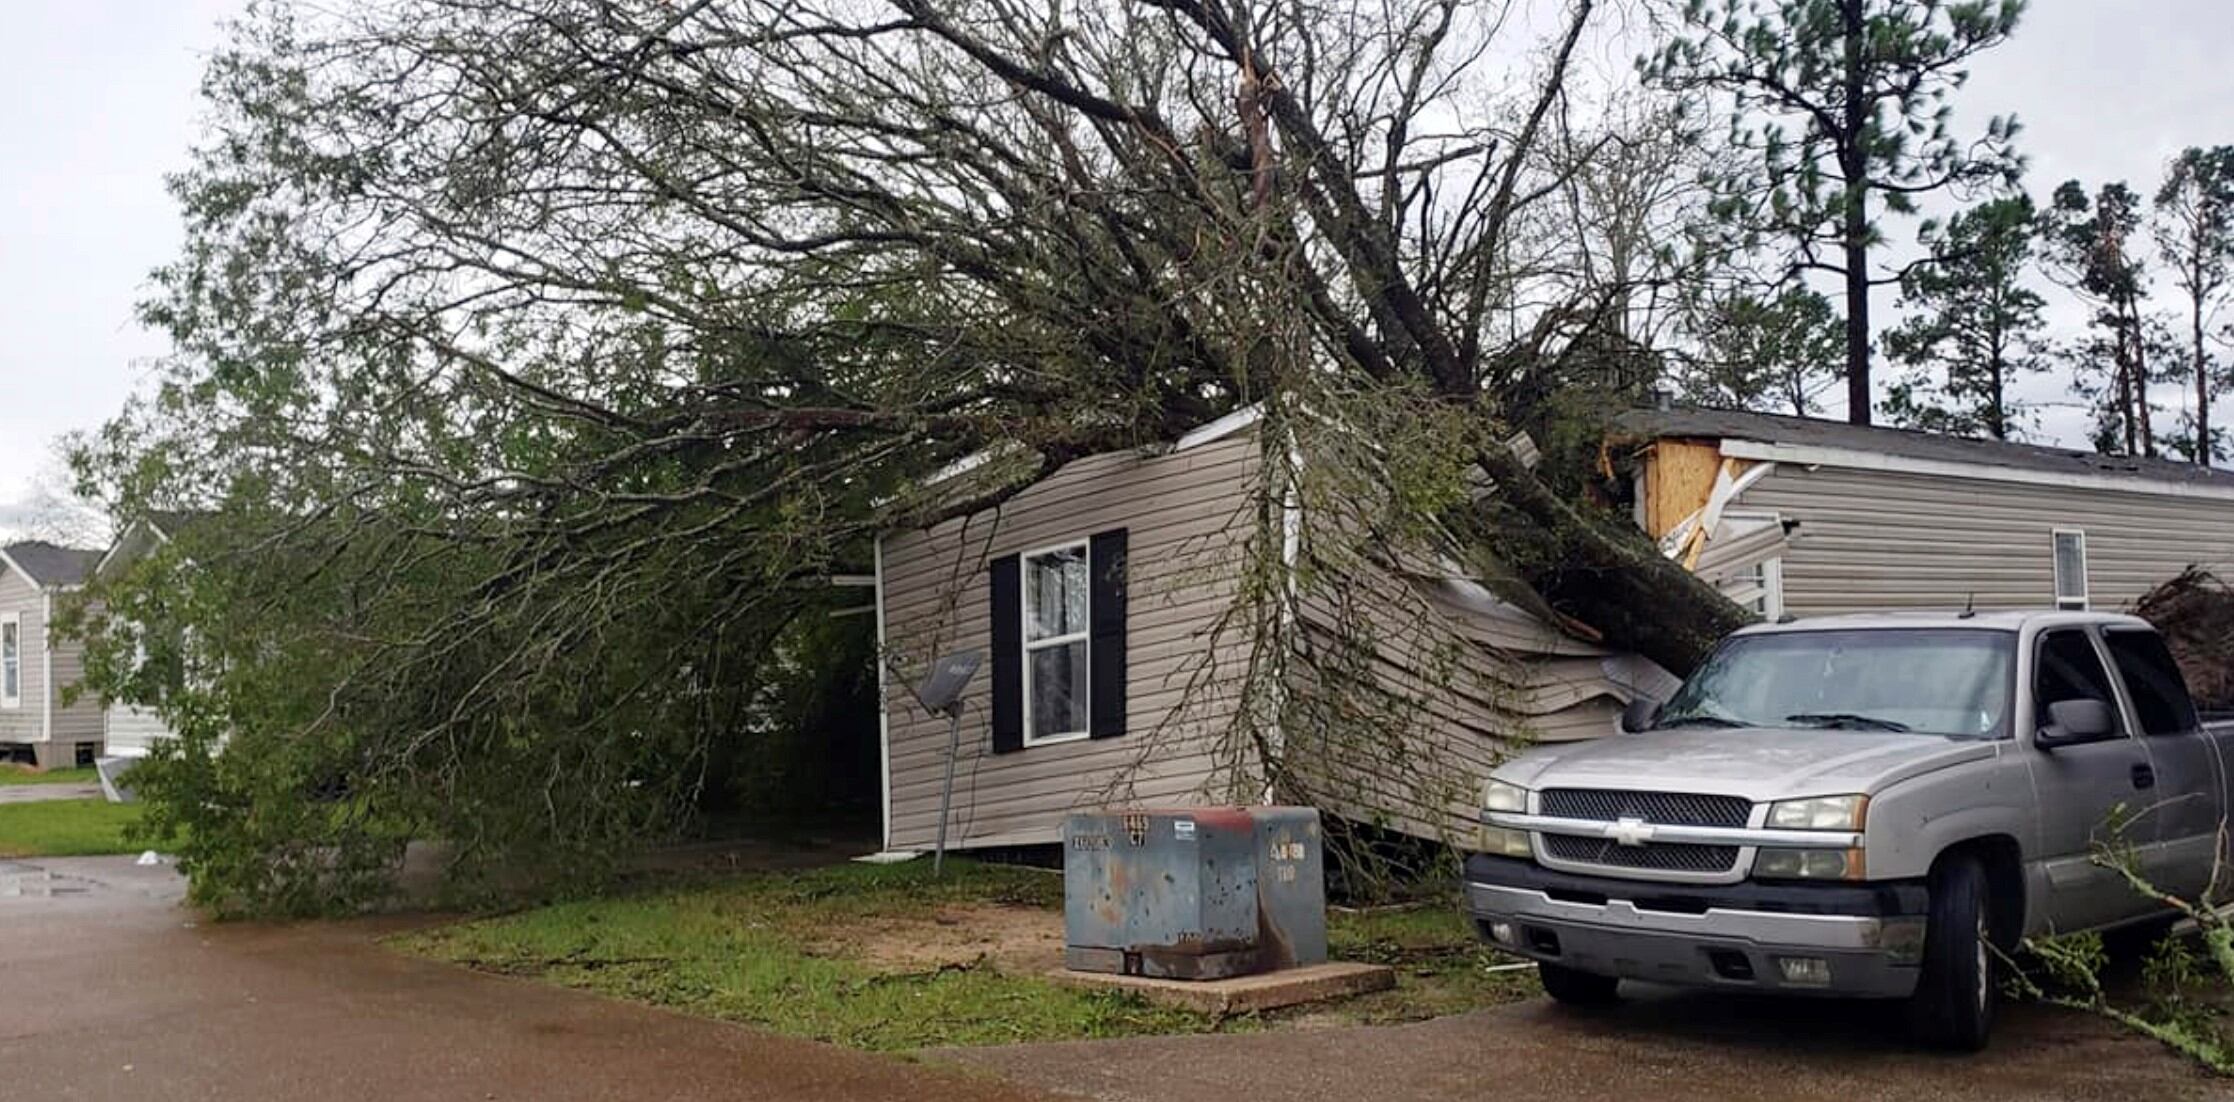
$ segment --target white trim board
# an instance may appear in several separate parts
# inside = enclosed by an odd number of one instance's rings
[[[1725,457],[1809,466],[1821,466],[1947,477],[1972,480],[2234,502],[2234,487],[2140,478],[2127,478],[2082,471],[2062,472],[1908,457],[1860,450],[1810,445],[1779,444],[1724,437],[1719,444],[1719,453]]]

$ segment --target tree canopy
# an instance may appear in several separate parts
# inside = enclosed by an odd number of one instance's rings
[[[146,308],[176,345],[156,393],[80,448],[80,472],[126,517],[193,507],[212,519],[105,594],[94,680],[162,706],[184,736],[145,768],[160,827],[179,826],[207,898],[292,907],[326,890],[331,869],[374,871],[407,836],[458,840],[465,874],[527,863],[574,870],[677,819],[716,743],[762,700],[803,620],[829,609],[829,576],[866,568],[872,533],[996,504],[1077,455],[1162,441],[1244,404],[1339,424],[1408,426],[1431,485],[1490,491],[1408,497],[1518,571],[1552,607],[1678,669],[1746,617],[1627,528],[1543,481],[1496,440],[1557,408],[1560,379],[1601,374],[1639,265],[1585,265],[1565,189],[1604,138],[1567,118],[1570,69],[1598,5],[1575,0],[1506,94],[1510,32],[1495,15],[1444,0],[1371,7],[1178,0],[1078,8],[1013,2],[607,4],[581,0],[393,0],[339,10],[281,6],[251,17],[209,66],[211,136],[176,183],[188,236]],[[925,489],[931,473],[973,453],[995,457],[965,501]]]

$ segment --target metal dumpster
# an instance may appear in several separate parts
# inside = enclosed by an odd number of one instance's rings
[[[1318,812],[1308,807],[1213,807],[1157,810],[1116,810],[1075,813],[1065,823],[1066,965],[1073,970],[1184,979],[1213,979],[1325,962],[1326,940],[1323,845]]]

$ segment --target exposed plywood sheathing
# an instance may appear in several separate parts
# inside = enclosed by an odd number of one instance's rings
[[[1665,439],[1651,445],[1645,453],[1645,521],[1648,532],[1655,540],[1665,535],[1685,519],[1706,505],[1724,460],[1716,441]]]

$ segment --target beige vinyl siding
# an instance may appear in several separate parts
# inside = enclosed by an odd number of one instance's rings
[[[59,743],[102,742],[105,726],[102,705],[96,693],[80,690],[75,703],[64,704],[65,693],[83,681],[85,652],[83,640],[61,637],[59,632],[49,630],[46,641],[50,654],[52,706],[52,740]],[[66,595],[55,595],[48,607],[71,598]]]
[[[1077,460],[996,509],[945,523],[928,531],[887,534],[881,549],[884,640],[899,669],[887,677],[885,701],[890,778],[890,849],[926,849],[934,840],[947,733],[945,720],[923,714],[906,685],[939,653],[989,646],[990,597],[986,566],[994,557],[1038,550],[1122,527],[1128,534],[1127,732],[1123,737],[1034,746],[1009,754],[991,754],[989,742],[990,667],[982,669],[968,692],[956,770],[950,844],[972,846],[1055,842],[1067,811],[1107,803],[1196,803],[1223,798],[1212,737],[1232,716],[1248,645],[1239,624],[1214,643],[1213,628],[1233,604],[1257,501],[1257,436],[1245,432],[1173,454],[1114,453]]]
[[[1621,708],[1639,688],[1662,697],[1672,681],[1654,665],[1563,635],[1516,606],[1497,600],[1475,583],[1446,575],[1353,567],[1346,581],[1351,624],[1367,627],[1373,644],[1371,671],[1380,692],[1396,707],[1401,728],[1331,736],[1306,729],[1287,733],[1292,768],[1311,770],[1328,811],[1414,835],[1468,845],[1474,836],[1480,782],[1501,761],[1538,743],[1571,741],[1608,735]],[[1324,596],[1303,600],[1307,646],[1327,647],[1346,622]],[[1298,679],[1298,693],[1318,692],[1318,673],[1306,670]]]
[[[23,743],[43,741],[45,737],[41,695],[47,688],[42,659],[45,630],[45,595],[18,572],[0,563],[0,617],[16,615],[19,625],[20,692],[17,707],[0,707],[0,743]]]
[[[2192,563],[2234,578],[2234,501],[2067,486],[2051,486],[1885,471],[1781,464],[1739,499],[1744,509],[1772,509],[1797,522],[1784,556],[1784,597],[1787,610],[1801,616],[1886,609],[1959,608],[1972,598],[1979,609],[2052,607],[2054,600],[2052,530],[2084,529],[2091,607],[2100,610],[2126,610],[2143,592]]]

